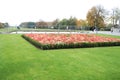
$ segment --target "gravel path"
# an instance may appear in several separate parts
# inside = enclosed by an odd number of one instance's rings
[[[94,34],[98,33],[99,34],[104,34],[113,35],[120,36],[120,32],[112,32],[112,33],[109,31],[100,31],[96,32],[90,31],[79,32],[25,32],[19,31],[21,32],[13,32],[10,34],[23,34],[36,33],[44,34],[45,33],[47,34],[52,33],[59,34],[57,33],[62,34],[70,34],[68,33],[73,34],[81,34],[85,33],[92,34],[90,33]]]

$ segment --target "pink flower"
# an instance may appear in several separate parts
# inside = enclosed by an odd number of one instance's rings
[[[88,42],[92,43],[97,42],[120,42],[120,39],[112,38],[105,37],[93,35],[94,34],[26,34],[24,35],[42,44],[62,44],[60,43],[64,44],[77,43]]]

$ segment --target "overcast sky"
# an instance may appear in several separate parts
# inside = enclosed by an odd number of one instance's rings
[[[0,0],[0,22],[7,22],[11,25],[18,25],[22,22],[33,21],[35,22],[41,20],[48,21],[52,21],[56,19],[57,18],[61,19],[65,18],[69,18],[71,16],[75,17],[79,19],[86,19],[86,15],[89,9],[94,6],[97,5],[103,5],[105,9],[107,9],[109,10],[116,7],[120,8],[120,0]]]

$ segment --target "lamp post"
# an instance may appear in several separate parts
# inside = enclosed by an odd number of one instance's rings
[[[60,23],[59,25],[58,23],[58,35],[59,33]]]
[[[114,26],[114,8],[113,10],[113,28]]]
[[[96,18],[96,12],[94,15],[95,20],[94,18],[95,22],[94,20],[94,25],[96,33],[97,33],[97,29],[96,20],[97,16]]]

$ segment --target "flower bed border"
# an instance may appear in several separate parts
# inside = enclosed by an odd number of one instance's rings
[[[113,46],[120,46],[120,42],[101,42],[89,43],[87,42],[77,43],[63,44],[62,43],[58,44],[42,44],[34,40],[27,36],[26,37],[23,33],[22,37],[35,46],[39,48],[44,50],[53,49],[60,49],[73,48],[83,48],[96,47],[100,47]]]

